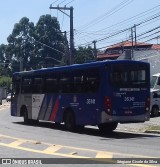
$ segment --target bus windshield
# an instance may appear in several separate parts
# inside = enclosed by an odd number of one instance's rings
[[[130,68],[129,66],[122,65],[124,64],[120,64],[118,65],[113,67],[112,64],[110,70],[111,70],[109,78],[111,85],[117,87],[146,87],[147,81],[147,69],[144,67],[138,67],[138,65],[135,69],[135,65],[133,68],[131,64]]]

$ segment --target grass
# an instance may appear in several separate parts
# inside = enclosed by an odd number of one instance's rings
[[[151,131],[154,130],[159,130],[160,132],[160,126],[147,126],[149,127],[145,128],[145,130],[143,128],[143,131],[150,131],[151,129]]]
[[[144,130],[160,130],[160,126],[149,126]]]
[[[157,131],[157,133],[160,133],[160,126],[150,126],[143,128],[139,129],[139,132],[146,133],[144,132],[148,133],[151,133],[153,131]]]

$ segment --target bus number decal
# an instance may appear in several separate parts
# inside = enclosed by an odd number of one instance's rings
[[[95,104],[95,101],[97,100],[93,99],[86,99],[86,103],[87,105],[94,104]]]
[[[124,97],[124,101],[129,102],[131,102],[135,101],[135,97]]]

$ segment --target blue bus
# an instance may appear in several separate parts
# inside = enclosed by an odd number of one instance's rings
[[[24,123],[29,123],[32,121],[47,121],[57,123],[64,123],[66,129],[70,131],[74,130],[78,126],[85,127],[83,126],[89,125],[98,126],[101,131],[106,132],[115,130],[119,122],[120,123],[132,123],[149,121],[150,115],[150,68],[149,63],[129,60],[120,60],[116,61],[108,61],[96,62],[66,66],[42,69],[22,72],[17,72],[13,74],[12,83],[11,116],[24,117]]]

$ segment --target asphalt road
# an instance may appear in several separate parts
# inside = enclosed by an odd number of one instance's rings
[[[9,103],[4,102],[0,109],[0,119],[1,117],[0,126],[0,158],[65,158],[125,158],[127,161],[127,158],[143,158],[149,160],[155,158],[160,158],[160,135],[156,134],[151,134],[139,133],[139,129],[146,126],[150,126],[151,122],[157,122],[157,124],[160,117],[156,118],[152,118],[150,122],[147,122],[143,124],[127,124],[119,125],[116,131],[110,134],[105,135],[101,135],[96,127],[86,127],[83,131],[73,132],[69,132],[65,131],[63,125],[57,126],[51,123],[41,122],[36,125],[23,125],[23,118],[13,117],[10,116],[10,108]],[[144,166],[144,164],[132,164],[132,166]],[[147,166],[158,166],[158,164],[150,164]],[[66,166],[65,164],[61,164],[61,166]],[[119,164],[117,166],[125,166]],[[104,165],[98,165],[103,167]],[[83,165],[84,166],[90,166],[88,165]]]

